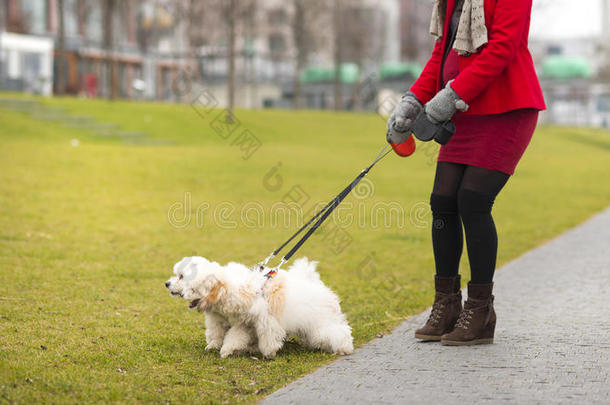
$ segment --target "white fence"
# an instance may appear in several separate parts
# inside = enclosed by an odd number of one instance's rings
[[[543,89],[548,109],[541,115],[541,122],[556,125],[583,126],[601,127],[610,128],[610,85],[583,80],[581,81],[557,82],[543,82]]]

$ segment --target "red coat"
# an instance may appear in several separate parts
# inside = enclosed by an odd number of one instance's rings
[[[495,114],[523,108],[545,109],[544,100],[528,47],[528,40],[532,0],[484,0],[485,20],[488,32],[488,43],[471,56],[459,56],[459,74],[451,85],[454,90],[471,108],[464,114],[471,115]],[[436,42],[432,55],[419,78],[410,89],[424,105],[442,88],[441,65],[448,34],[449,25],[456,0],[447,0],[447,11],[442,39]]]

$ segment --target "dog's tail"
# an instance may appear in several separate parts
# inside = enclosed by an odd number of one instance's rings
[[[320,281],[320,277],[316,269],[318,262],[316,261],[310,261],[305,257],[303,257],[298,259],[289,267],[288,271],[292,274],[314,281]]]

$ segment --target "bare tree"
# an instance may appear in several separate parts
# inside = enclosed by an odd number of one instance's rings
[[[343,99],[341,77],[341,66],[343,63],[342,47],[344,42],[342,36],[343,10],[343,0],[333,0],[332,17],[333,47],[334,77],[334,109],[337,110],[343,109]]]
[[[228,73],[227,94],[228,105],[227,106],[227,122],[233,122],[233,112],[235,101],[236,79],[237,34],[244,30],[244,25],[253,20],[250,13],[256,13],[256,0],[220,0],[223,5],[222,12],[222,16],[225,24],[227,35],[227,54],[229,65]]]
[[[87,34],[86,30],[87,24],[87,20],[88,16],[91,11],[92,7],[91,3],[86,0],[77,0],[76,7],[76,11],[78,28],[78,32],[81,37],[86,38]]]
[[[602,36],[601,40],[602,54],[602,62],[599,71],[599,75],[602,80],[606,82],[610,81],[610,43],[609,45],[610,37],[610,0],[602,0]]]
[[[227,108],[227,114],[226,118],[227,122],[232,123],[233,121],[233,115],[235,91],[235,61],[236,57],[235,53],[236,43],[237,2],[240,0],[228,0],[228,6],[223,11],[223,13],[227,29],[228,45],[228,55],[229,60],[227,96],[228,103]]]
[[[57,0],[58,29],[57,42],[57,46],[56,50],[58,66],[57,71],[57,94],[65,94],[66,90],[66,82],[67,66],[65,52],[65,15],[64,0]]]
[[[218,0],[186,0],[182,14],[187,22],[186,32],[189,58],[193,65],[195,77],[200,80],[203,80],[204,74],[203,64],[197,50],[207,45],[220,42],[225,33],[224,27],[219,27],[218,21],[220,17]]]
[[[350,22],[345,24],[341,28],[341,36],[344,40],[341,44],[343,61],[354,63],[358,68],[359,73],[364,71],[366,63],[372,60],[381,60],[383,56],[383,45],[385,41],[383,28],[386,24],[385,20],[386,16],[379,10],[364,7],[362,1],[353,1],[349,2],[351,7],[346,9],[343,14],[345,19]],[[353,108],[357,110],[361,109],[361,89],[360,76],[356,80],[351,97]]]
[[[191,64],[191,68],[194,77],[198,80],[202,80],[203,74],[200,61],[196,51],[196,49],[202,46],[205,42],[206,37],[201,27],[205,17],[205,7],[202,7],[202,2],[195,0],[188,0],[185,4],[185,12],[184,14],[187,21],[186,33],[187,37],[187,51]]]
[[[200,0],[199,2],[203,7],[203,19],[200,23],[203,27],[202,29],[206,36],[213,41],[223,40],[226,44],[226,56],[228,63],[227,92],[227,122],[233,122],[233,111],[235,103],[235,94],[237,86],[237,72],[236,59],[237,55],[241,50],[238,40],[239,35],[243,32],[247,23],[253,20],[251,15],[257,11],[257,4],[256,0]]]
[[[0,0],[0,32],[4,32],[6,27],[5,17],[6,13],[6,7],[5,0]],[[2,85],[3,77],[3,63],[1,55],[2,55],[2,42],[0,39],[0,86]]]
[[[332,35],[334,70],[335,74],[334,81],[334,108],[338,110],[346,108],[343,101],[343,87],[341,69],[344,63],[349,62],[355,63],[361,69],[365,61],[373,56],[374,46],[373,36],[380,33],[375,33],[375,28],[378,24],[373,21],[374,16],[371,12],[367,12],[370,8],[365,7],[362,0],[333,0],[332,19]],[[353,95],[355,107],[359,105],[358,91],[358,83],[356,83],[356,90]]]
[[[21,9],[18,3],[16,7],[8,1],[2,11],[3,15],[6,11],[5,25],[4,27],[8,33],[9,32],[27,34],[30,28],[29,23],[30,16]]]
[[[294,96],[293,107],[296,109],[300,108],[301,89],[300,80],[300,76],[307,62],[307,56],[309,48],[309,42],[306,37],[307,36],[305,12],[306,8],[304,4],[304,0],[294,0],[294,9],[293,32],[294,40],[296,51],[296,65],[294,83]]]
[[[402,2],[401,13],[401,56],[409,61],[420,61],[420,54],[428,54],[428,47],[422,47],[421,38],[425,36],[426,38],[430,37],[426,25],[429,22],[421,17],[429,12],[423,13],[422,0],[409,0]],[[428,5],[426,2],[426,9]]]
[[[311,53],[319,47],[323,41],[323,37],[320,33],[324,31],[325,22],[324,17],[329,13],[328,0],[293,0],[293,14],[292,29],[294,44],[296,52],[295,63],[294,94],[293,107],[296,109],[300,108],[301,93],[302,91],[301,86],[300,77],[307,65]]]
[[[116,11],[116,0],[103,0],[103,11],[104,33],[104,47],[106,51],[106,60],[108,83],[108,97],[112,100],[116,99],[118,95],[118,65],[114,55],[114,26],[113,22]]]

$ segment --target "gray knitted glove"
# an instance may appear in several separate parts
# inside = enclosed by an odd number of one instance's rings
[[[414,121],[423,108],[422,104],[417,99],[413,93],[407,92],[395,108],[387,123],[388,130],[387,135],[387,141],[399,144],[404,143],[410,135],[409,129]]]
[[[469,107],[457,94],[451,87],[449,82],[446,87],[437,93],[425,106],[425,111],[430,121],[436,124],[449,121],[457,111],[466,111]]]

